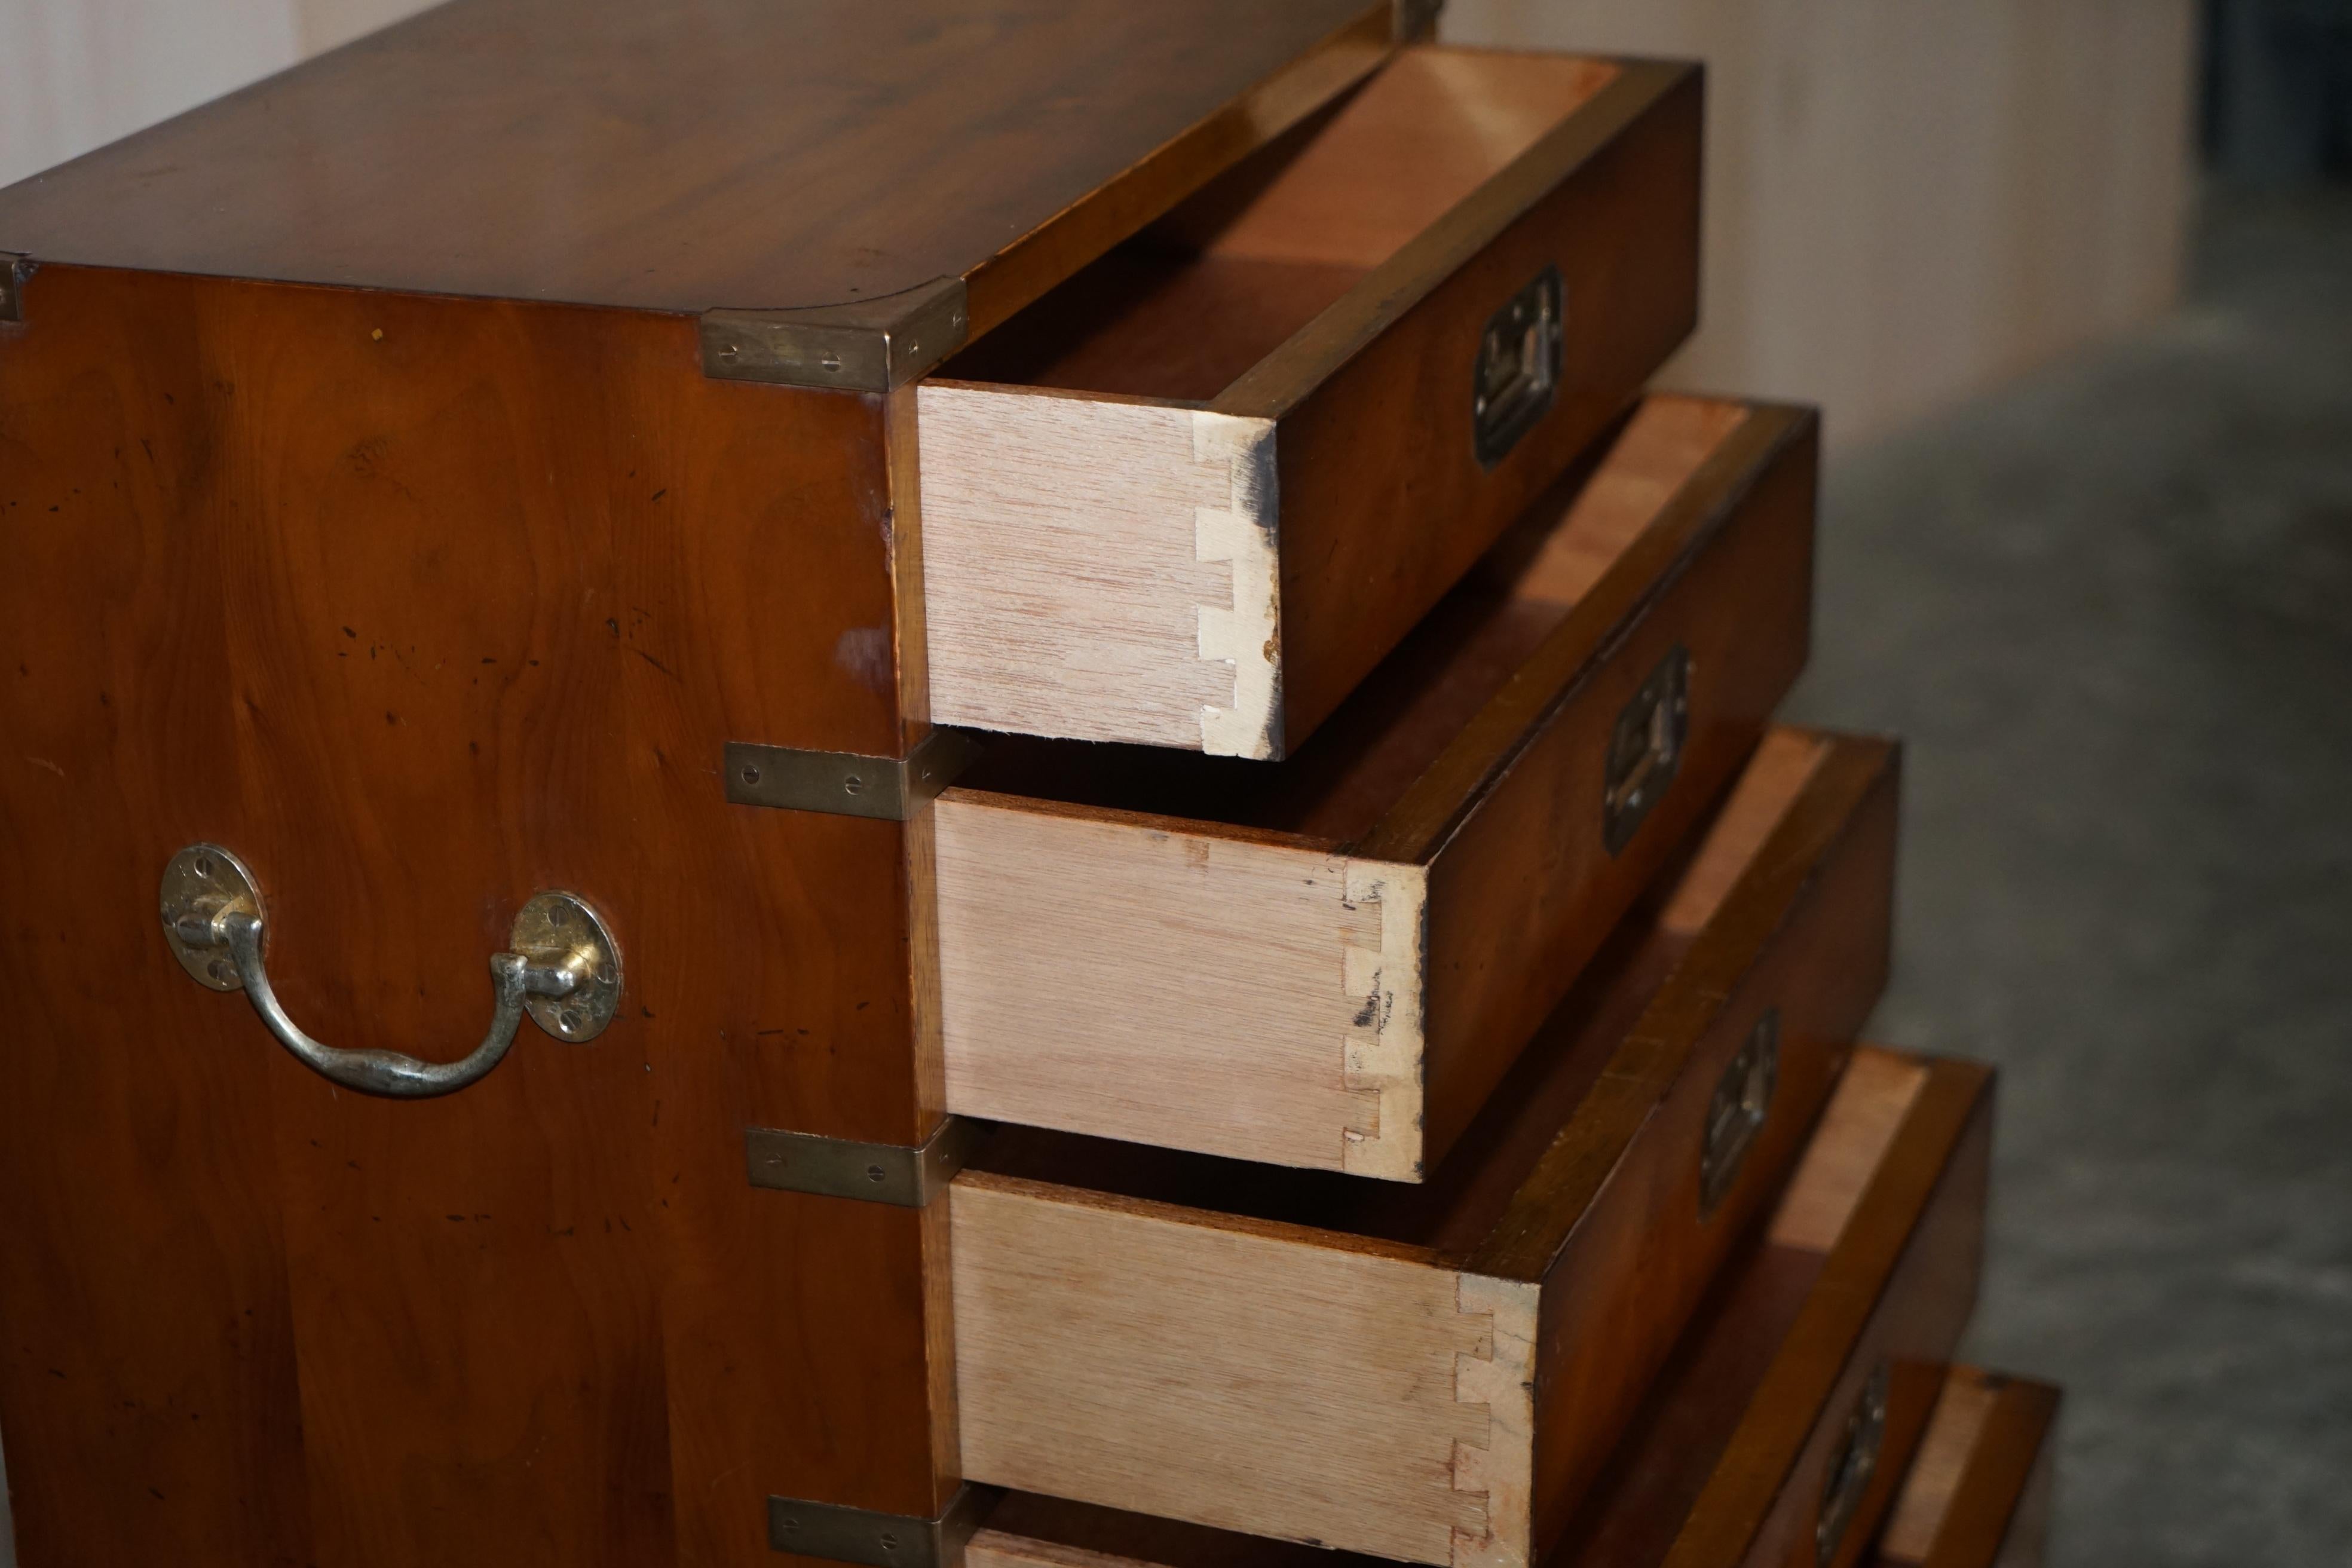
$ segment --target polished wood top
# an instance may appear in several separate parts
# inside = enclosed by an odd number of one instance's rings
[[[950,276],[971,279],[973,331],[993,323],[1377,66],[1391,41],[1389,0],[457,0],[0,192],[0,247],[43,261],[688,312],[838,304],[898,292]]]

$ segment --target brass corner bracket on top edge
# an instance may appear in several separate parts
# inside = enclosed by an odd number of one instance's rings
[[[772,1496],[768,1502],[769,1542],[774,1551],[878,1568],[959,1568],[967,1544],[1000,1489],[965,1483],[939,1518],[927,1519]]]
[[[0,252],[0,322],[19,323],[24,321],[23,286],[38,266],[30,258],[14,253]]]
[[[1392,0],[1394,38],[1400,42],[1424,42],[1433,40],[1445,0]]]
[[[963,344],[970,331],[966,286],[961,278],[946,278],[874,300],[789,310],[712,310],[700,316],[698,330],[704,372],[709,377],[810,388],[884,394],[926,374]]]

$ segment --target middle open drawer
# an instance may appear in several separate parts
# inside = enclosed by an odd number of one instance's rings
[[[1897,768],[1891,746],[1775,731],[1700,842],[1559,1008],[1457,1152],[1424,1185],[1405,1187],[1023,1129],[1002,1129],[949,1189],[961,1453],[967,1479],[1412,1561],[1494,1563],[1522,1563],[1587,1487],[1731,1247],[1786,1175],[1886,973]]]
[[[1467,1125],[1535,1027],[1748,753],[1807,656],[1818,426],[1809,411],[1655,396],[1528,516],[1292,761],[1274,765],[1159,750],[1004,737],[938,804],[936,868],[947,1110],[962,1114],[1276,1163],[1418,1181]]]

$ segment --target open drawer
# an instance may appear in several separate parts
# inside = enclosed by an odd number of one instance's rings
[[[1774,1216],[1733,1259],[1635,1416],[1583,1508],[1547,1533],[1537,1561],[1560,1568],[1849,1568],[1861,1563],[1928,1422],[1948,1357],[1970,1314],[1980,1257],[1990,1105],[1987,1071],[1867,1048],[1858,1051]],[[969,1545],[966,1568],[1359,1568],[1369,1557],[1321,1549],[1323,1541],[1363,1550],[1377,1513],[1357,1479],[1352,1491],[1319,1493],[1335,1516],[1356,1510],[1348,1533],[1295,1544],[1024,1491],[1003,1498]],[[1496,1460],[1527,1445],[1526,1429],[1508,1419],[1507,1361],[1528,1349],[1508,1339],[1500,1310],[1462,1356],[1455,1379],[1466,1395],[1495,1403],[1461,1419],[1452,1470],[1475,1474],[1487,1508],[1527,1505]],[[1521,1544],[1479,1529],[1381,1541],[1382,1555],[1465,1566],[1526,1562]],[[1358,1449],[1348,1408],[1301,1403],[1283,1418],[1282,1437]],[[1544,1403],[1558,1394],[1541,1360],[1564,1349],[1545,1327],[1536,1339],[1534,1485],[1546,1486]],[[1383,1364],[1383,1344],[1356,1342],[1358,1384],[1406,1383],[1406,1368]],[[1199,1494],[1192,1517],[1236,1524],[1231,1500],[1252,1491],[1239,1480]],[[1340,1296],[1317,1302],[1295,1331],[1346,1331]],[[1166,1495],[1143,1483],[1129,1487],[1132,1508],[1164,1506]],[[1213,1394],[1246,1399],[1266,1372],[1253,1367],[1249,1383],[1222,1384]],[[1269,1440],[1251,1429],[1232,1442],[1258,1455]],[[2014,1466],[1984,1475],[1988,1495],[2010,1480]],[[1935,1539],[1952,1539],[1948,1507],[1938,1512]],[[1433,1323],[1453,1308],[1442,1299],[1423,1309]],[[1135,1413],[1147,1432],[1162,1430],[1149,1406]],[[1442,1468],[1422,1489],[1444,1496]],[[1465,1290],[1464,1309],[1488,1304]]]
[[[1885,976],[1897,782],[1891,746],[1780,731],[1770,737],[1697,847],[1557,1012],[1454,1156],[1423,1186],[1400,1186],[1023,1129],[1002,1129],[949,1191],[961,1455],[969,1479],[1418,1562],[1521,1562],[1584,1489],[1726,1254],[1781,1183]]]
[[[1416,1181],[1458,1136],[1539,1021],[1746,758],[1807,656],[1817,426],[1809,412],[1679,397],[1651,397],[1582,471],[1562,481],[1358,691],[1308,749],[1279,767],[1153,750],[1004,737],[938,803],[936,873],[947,1109],[959,1113],[1286,1164]]]
[[[1297,746],[1637,391],[1694,325],[1696,302],[1701,94],[1696,67],[1424,47],[1407,47],[1371,80],[975,342],[918,389],[922,562],[931,713],[946,724],[1278,759]]]
[[[2053,1433],[2062,1394],[2048,1384],[1956,1366],[1948,1375],[1918,1450],[1868,1563],[1872,1568],[2039,1568],[2047,1531],[2053,1458]]]

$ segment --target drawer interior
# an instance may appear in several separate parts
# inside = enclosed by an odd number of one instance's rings
[[[1650,529],[1664,525],[1673,499],[1756,413],[1745,404],[1683,396],[1653,396],[1598,451],[1527,514],[1293,757],[1278,765],[1151,747],[1016,736],[992,737],[959,787],[1029,796],[1097,809],[1208,820],[1279,834],[1318,847],[1346,848],[1361,843],[1484,708],[1515,680],[1610,570],[1626,561]]]
[[[1830,753],[1831,742],[1803,731],[1773,731],[1709,827],[1577,984],[1447,1159],[1422,1184],[1403,1185],[1032,1128],[1000,1128],[974,1164],[994,1174],[1387,1241],[1448,1256],[1468,1255],[1486,1238],[1680,958],[1725,902],[1738,879]]]
[[[1614,79],[1620,68],[1604,60],[1422,47],[1409,49],[1358,90],[1220,177],[1176,210],[1094,262],[942,366],[940,378],[1182,402],[1211,401]]]

